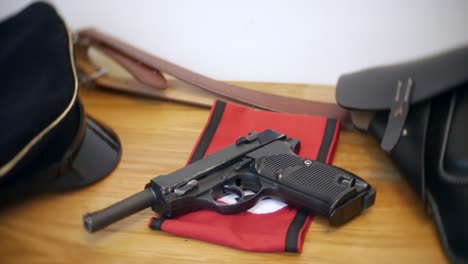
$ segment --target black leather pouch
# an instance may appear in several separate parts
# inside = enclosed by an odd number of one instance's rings
[[[337,102],[344,107],[352,110],[353,123],[359,128],[367,131],[377,139],[411,186],[420,196],[428,213],[433,217],[443,248],[450,259],[457,263],[468,262],[468,104],[468,46],[430,57],[402,64],[373,68],[341,76],[337,86]]]

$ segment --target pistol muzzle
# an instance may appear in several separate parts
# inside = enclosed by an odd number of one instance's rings
[[[123,200],[99,211],[92,213],[88,213],[83,216],[83,220],[84,228],[90,233],[97,231],[130,215],[140,211],[146,208],[151,206],[157,200],[157,196],[151,188],[148,188]]]

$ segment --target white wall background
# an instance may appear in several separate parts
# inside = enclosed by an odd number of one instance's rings
[[[111,1],[85,0],[75,1],[56,0],[48,2],[53,3],[72,29],[93,26],[156,55],[197,72],[222,80],[232,80],[335,84],[339,74],[381,64],[393,63],[434,53],[468,43],[468,1],[442,0],[345,1],[322,1],[292,0],[286,1],[258,0],[217,1],[213,0],[184,1],[118,0]],[[0,0],[0,20],[17,11],[32,1]]]

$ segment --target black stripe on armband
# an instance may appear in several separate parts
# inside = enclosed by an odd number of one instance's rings
[[[205,156],[207,150],[211,142],[221,120],[223,116],[226,105],[226,103],[222,101],[216,101],[212,115],[208,125],[203,133],[199,142],[189,162],[189,164],[201,159]]]
[[[296,215],[288,229],[286,239],[285,251],[290,252],[297,252],[299,251],[299,247],[298,243],[299,237],[300,232],[306,222],[308,216],[308,212],[304,209],[299,209],[296,214]]]
[[[320,147],[319,152],[317,156],[317,160],[321,162],[326,162],[328,155],[329,154],[331,145],[332,145],[336,130],[337,123],[337,119],[327,119],[326,125],[323,137],[322,143]]]

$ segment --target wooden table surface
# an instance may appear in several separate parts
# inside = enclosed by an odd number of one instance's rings
[[[364,178],[377,189],[376,203],[372,208],[343,227],[331,228],[324,219],[317,217],[311,225],[301,254],[283,253],[253,253],[176,236],[148,229],[145,224],[154,213],[147,209],[94,234],[89,234],[82,228],[82,214],[99,209],[141,190],[153,176],[169,173],[183,166],[209,115],[209,110],[205,109],[97,90],[82,90],[81,95],[87,112],[112,127],[120,137],[123,148],[122,160],[115,171],[102,181],[80,190],[55,194],[47,194],[0,212],[0,263],[184,263],[364,263],[443,263],[447,262],[439,243],[434,226],[424,211],[419,199],[402,178],[375,141],[367,135],[358,132],[342,131],[337,149],[334,164],[351,171]],[[335,88],[327,86],[255,83],[237,83],[249,88],[325,101],[333,101]]]

